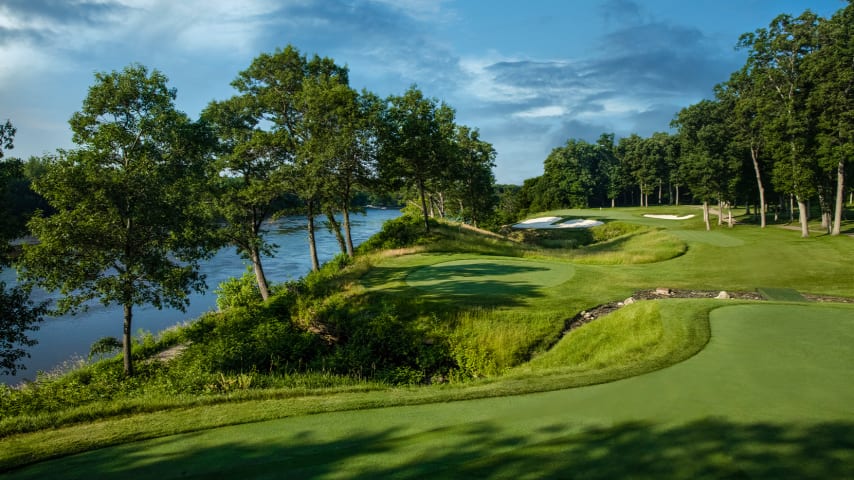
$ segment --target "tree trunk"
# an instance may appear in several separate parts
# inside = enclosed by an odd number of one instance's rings
[[[269,288],[263,269],[260,253],[256,247],[252,247],[250,250],[250,259],[262,299],[265,301],[269,299]]]
[[[132,340],[131,336],[132,320],[132,304],[124,304],[123,341],[123,353],[124,371],[125,375],[129,377],[134,375],[134,371],[132,357]]]
[[[723,210],[724,202],[719,200],[718,205],[718,213],[717,218],[718,216],[718,220],[717,224],[720,226],[723,225]]]
[[[350,216],[349,208],[345,207],[343,210],[343,224],[346,242],[346,252],[348,256],[353,257],[354,255],[354,247],[352,237],[351,227]]]
[[[832,230],[832,214],[831,210],[832,208],[829,201],[828,191],[825,187],[821,187],[818,192],[820,209],[821,228],[830,234]]]
[[[801,226],[801,237],[809,237],[809,231],[807,210],[808,208],[806,203],[798,196],[797,200],[799,211],[799,219]]]
[[[418,181],[418,187],[420,195],[423,217],[426,231],[429,232],[430,230],[428,215],[427,202],[425,191],[424,181],[420,179]]]
[[[611,208],[615,208],[615,198],[611,198]]]
[[[659,178],[658,193],[658,205],[661,205],[662,203],[662,182]]]
[[[765,191],[760,172],[760,166],[758,160],[758,149],[755,147],[751,147],[750,151],[756,177],[759,194],[760,204],[761,208],[759,208],[761,229],[766,227],[765,202]]]
[[[703,204],[703,218],[706,230],[709,231],[710,229],[710,224],[709,205],[708,201],[704,201]]]
[[[679,206],[679,201],[680,195],[679,190],[679,186],[677,183],[675,186],[675,205],[678,206]]]
[[[335,218],[334,214],[331,210],[327,210],[326,215],[329,226],[335,236],[337,242],[342,253],[347,254],[347,244],[341,229],[341,226]]]
[[[841,226],[844,198],[845,180],[844,182],[845,172],[845,164],[843,159],[839,159],[837,171],[837,188],[835,202],[833,225],[831,235],[840,235],[841,231]]]
[[[789,218],[790,223],[794,222],[794,196],[790,194],[789,201],[789,214],[790,220]],[[806,215],[804,212],[805,217],[806,219]]]
[[[312,271],[318,271],[320,267],[317,252],[315,234],[314,214],[313,203],[314,202],[310,201],[307,203],[308,209],[308,225],[307,227]]]
[[[728,226],[729,228],[733,228],[734,223],[733,221],[732,210],[731,205],[728,204]]]

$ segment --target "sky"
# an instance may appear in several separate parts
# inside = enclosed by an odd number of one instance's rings
[[[657,131],[669,131],[670,120],[682,108],[712,96],[712,88],[744,64],[746,52],[734,49],[740,34],[766,27],[779,13],[798,15],[807,9],[827,18],[846,4],[841,0],[263,0],[0,0],[0,123],[9,118],[17,129],[14,148],[6,156],[24,158],[74,147],[67,121],[79,109],[97,72],[117,71],[134,62],[163,72],[177,91],[176,107],[195,119],[210,101],[226,99],[236,93],[229,83],[258,56],[291,44],[304,54],[325,56],[349,67],[351,87],[385,96],[402,94],[412,85],[455,109],[457,122],[480,130],[481,138],[493,145],[497,152],[495,173],[498,183],[517,183],[542,174],[544,161],[550,151],[572,138],[593,142],[603,133],[648,136]]]

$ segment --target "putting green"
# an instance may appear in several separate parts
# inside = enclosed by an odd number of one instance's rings
[[[561,263],[532,261],[503,257],[478,257],[480,258],[455,260],[430,265],[416,269],[405,278],[408,285],[438,294],[469,295],[524,295],[540,288],[556,286],[571,279],[575,271],[571,264]]]
[[[43,478],[62,472],[63,478],[277,478],[478,477],[543,478],[854,478],[854,307],[751,304],[720,308],[711,313],[712,337],[706,348],[694,357],[669,368],[617,382],[562,391],[450,403],[321,414],[217,429],[122,445],[31,466],[12,475],[21,478]]]

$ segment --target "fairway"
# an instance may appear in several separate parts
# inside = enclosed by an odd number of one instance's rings
[[[704,350],[684,362],[656,372],[611,383],[561,391],[451,403],[320,414],[210,430],[106,448],[29,467],[11,476],[15,478],[44,478],[62,471],[63,478],[354,478],[442,476],[524,478],[558,477],[607,478],[720,478],[854,478],[854,356],[854,307],[751,304],[723,307],[711,312],[712,337]]]
[[[406,277],[406,282],[411,286],[433,293],[459,295],[528,295],[535,289],[555,286],[570,280],[574,274],[574,267],[568,263],[540,262],[498,257],[456,260],[426,266],[416,269]]]

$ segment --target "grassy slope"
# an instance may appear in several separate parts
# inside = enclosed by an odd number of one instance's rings
[[[490,306],[506,313],[509,319],[516,312],[535,310],[539,313],[556,312],[556,321],[595,304],[624,298],[636,289],[666,286],[673,288],[752,289],[757,287],[796,288],[806,292],[854,296],[847,266],[854,260],[851,239],[825,237],[802,240],[794,232],[772,229],[761,232],[757,229],[741,227],[731,231],[722,229],[709,233],[692,230],[678,230],[673,233],[689,242],[688,253],[674,260],[654,264],[610,266],[613,261],[601,261],[607,265],[576,264],[574,276],[564,284],[538,289],[533,301],[516,301],[512,304],[497,303]],[[479,382],[468,388],[397,389],[390,392],[372,392],[211,406],[189,407],[177,419],[174,413],[162,412],[0,440],[0,464],[6,465],[122,441],[214,426],[322,411],[470,398],[545,390],[602,381],[664,366],[659,363],[637,369],[615,370],[603,375],[594,371],[589,378],[572,371],[521,368],[498,381]],[[452,255],[433,253],[392,258],[378,265],[365,282],[368,288],[381,288],[400,292],[408,290],[406,280],[413,268],[445,262],[477,258],[470,255]],[[677,222],[639,218],[637,210],[605,211],[610,217],[662,227],[696,226],[689,221]],[[253,392],[244,399],[287,397],[287,393]],[[482,248],[483,253],[516,254],[512,248],[500,245],[496,248]],[[439,297],[437,305],[449,308],[459,303],[453,296]],[[561,342],[551,355],[559,355],[566,342]],[[602,213],[572,211],[578,216]],[[530,253],[526,256],[542,258],[547,254]],[[595,257],[584,260],[596,264]]]
[[[89,452],[83,455],[36,465],[15,475],[20,478],[37,478],[61,470],[66,478],[120,478],[131,474],[136,478],[162,478],[183,476],[276,476],[285,472],[296,477],[355,478],[443,476],[539,478],[570,473],[580,478],[808,478],[846,478],[854,475],[854,388],[848,372],[854,358],[854,307],[779,304],[750,304],[717,309],[712,313],[712,340],[701,353],[677,365],[642,376],[591,387],[520,396],[306,416],[193,433]]]

